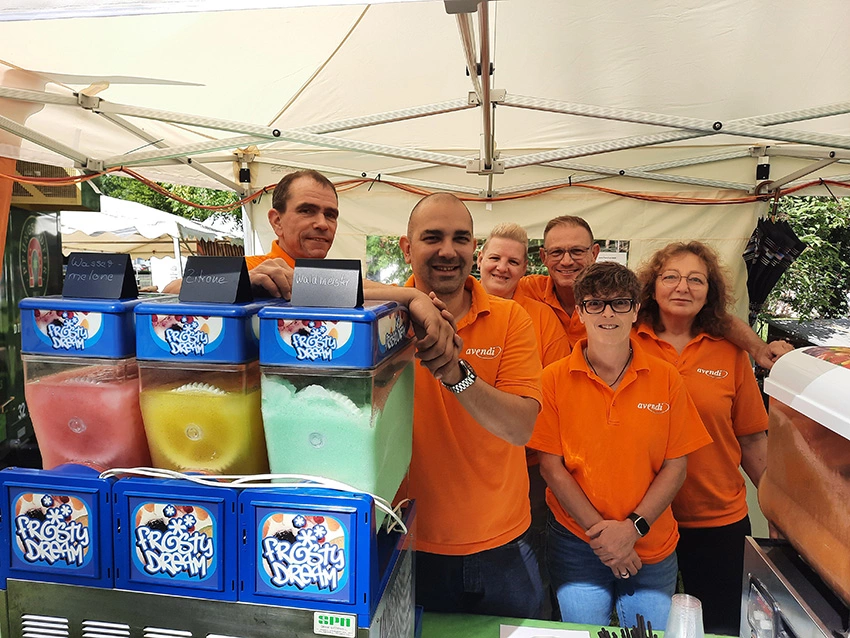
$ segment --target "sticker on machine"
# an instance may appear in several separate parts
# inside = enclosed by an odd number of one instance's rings
[[[349,580],[350,569],[347,558],[349,543],[345,527],[335,517],[281,512],[268,514],[260,523],[260,543],[259,550],[262,567],[258,570],[263,581],[270,587],[279,592],[329,595],[345,590]]]
[[[12,545],[15,556],[29,564],[39,564],[62,569],[80,568],[88,564],[92,556],[92,539],[90,525],[91,515],[87,504],[77,498],[68,495],[40,493],[22,493],[13,502],[14,519],[13,526],[14,540]]]
[[[133,513],[133,563],[139,571],[153,578],[171,581],[204,581],[213,577],[216,572],[216,534],[214,517],[204,507],[174,503],[145,502],[136,507]]]
[[[34,309],[33,314],[37,334],[39,338],[53,349],[61,351],[81,351],[91,347],[100,339],[103,329],[103,320],[102,313],[98,312]]]
[[[300,361],[330,361],[338,358],[350,348],[353,341],[353,323],[348,321],[302,320],[279,319],[277,324],[278,328],[277,335],[278,343],[285,353]]]
[[[155,343],[171,355],[201,356],[216,349],[223,340],[223,317],[192,315],[158,315],[154,314],[150,316],[152,334]]]
[[[319,635],[349,638],[355,638],[357,629],[356,616],[352,615],[326,612],[314,612],[314,634]]]
[[[407,310],[399,308],[379,318],[377,322],[377,329],[380,352],[385,353],[391,350],[404,341],[408,333],[410,325]]]

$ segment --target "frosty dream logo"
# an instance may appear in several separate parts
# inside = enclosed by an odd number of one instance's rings
[[[407,327],[404,321],[401,313],[396,313],[393,328],[385,334],[386,350],[390,350],[402,342],[406,335],[407,331]]]
[[[180,316],[178,322],[166,329],[164,333],[165,341],[169,346],[171,355],[204,355],[206,345],[209,343],[209,335],[200,329],[198,320],[191,316]]]
[[[326,324],[316,325],[316,323],[311,321],[306,323],[310,331],[306,334],[302,331],[292,334],[291,339],[292,345],[296,352],[296,356],[298,360],[302,360],[307,359],[311,361],[322,360],[331,360],[334,352],[338,346],[338,342],[337,338],[328,334],[328,327]]]
[[[183,572],[192,577],[205,578],[214,553],[213,538],[195,529],[196,518],[192,513],[177,517],[177,508],[173,505],[166,505],[162,511],[168,521],[157,519],[135,528],[135,545],[146,572],[151,575],[164,574],[172,578]]]
[[[24,559],[31,563],[42,561],[50,565],[59,563],[69,566],[82,566],[90,543],[90,536],[88,527],[72,519],[74,510],[67,497],[55,497],[48,495],[43,495],[40,500],[42,508],[31,509],[15,518],[15,534],[23,553]]]
[[[61,316],[63,321],[60,323],[51,323],[46,326],[48,336],[51,340],[51,344],[54,349],[69,350],[75,349],[80,350],[85,349],[85,342],[88,337],[88,330],[84,327],[80,325],[80,318],[72,312],[63,312]]]
[[[331,542],[326,542],[328,533],[323,517],[297,515],[292,518],[292,526],[296,532],[289,529],[279,531],[262,539],[262,557],[270,573],[272,585],[279,587],[295,587],[301,591],[311,585],[319,590],[336,591],[344,574],[345,564],[345,555],[343,549]],[[314,525],[308,528],[308,517]]]

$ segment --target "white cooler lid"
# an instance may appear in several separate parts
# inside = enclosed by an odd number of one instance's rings
[[[850,348],[835,346],[816,346],[797,349],[779,358],[764,381],[764,390],[768,395],[844,437],[850,440]]]

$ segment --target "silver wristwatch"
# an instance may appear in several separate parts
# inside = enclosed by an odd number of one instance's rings
[[[444,382],[442,383],[448,390],[454,394],[459,394],[468,389],[474,383],[477,378],[475,371],[469,363],[463,359],[459,359],[459,365],[465,376],[460,381],[455,384],[448,384]]]

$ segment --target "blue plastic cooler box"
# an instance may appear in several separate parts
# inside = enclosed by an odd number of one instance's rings
[[[236,510],[237,492],[232,488],[207,486],[183,480],[164,480],[148,478],[128,478],[117,481],[113,488],[114,508],[118,531],[115,542],[115,586],[122,589],[230,601],[237,600],[236,583],[239,546],[238,519]]]
[[[136,348],[134,324],[134,308],[142,301],[138,299],[109,300],[68,298],[59,296],[25,298],[20,301],[22,353],[82,357],[92,357],[116,359],[134,356]]]
[[[372,368],[396,351],[404,348],[410,340],[409,332],[410,322],[407,308],[395,302],[373,301],[355,309],[299,307],[283,302],[268,305],[260,311],[260,365],[348,368]]]
[[[257,302],[233,304],[201,303],[183,303],[170,298],[143,302],[136,307],[136,336],[137,358],[141,360],[174,361],[194,361],[208,363],[239,363],[254,360],[258,355],[258,312],[266,304]]]
[[[108,588],[113,587],[113,536],[115,532],[110,496],[112,480],[98,478],[99,472],[88,467],[68,464],[51,470],[8,468],[0,471],[0,497],[0,544],[2,551],[0,562],[1,589],[5,589],[6,578],[12,578]]]

